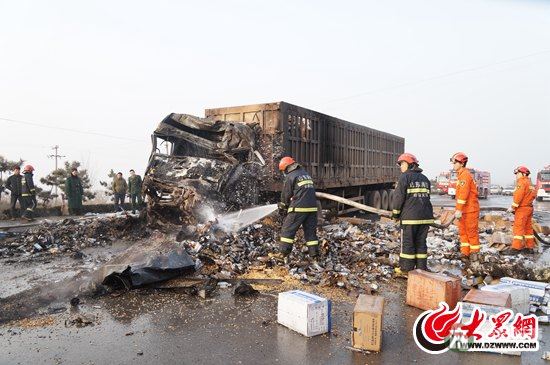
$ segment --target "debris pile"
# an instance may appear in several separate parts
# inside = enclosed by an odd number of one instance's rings
[[[279,224],[271,216],[258,223],[247,227],[236,233],[227,233],[213,225],[206,230],[202,229],[194,230],[201,233],[182,241],[184,245],[196,262],[197,273],[220,280],[233,279],[252,270],[270,269],[275,266],[283,266],[290,276],[307,284],[338,287],[350,290],[363,290],[376,291],[380,282],[388,280],[393,277],[394,267],[398,266],[400,247],[399,226],[392,222],[375,222],[359,219],[339,219],[331,224],[320,227],[319,234],[322,254],[317,262],[309,259],[305,245],[297,244],[288,260],[284,261],[277,256]],[[540,265],[535,262],[539,255],[505,255],[497,249],[488,245],[489,234],[482,234],[482,247],[478,262],[463,262],[457,244],[457,228],[452,226],[447,230],[432,230],[428,239],[429,255],[429,266],[432,270],[458,276],[466,275],[482,277],[481,281],[487,276],[497,277],[510,276],[520,279],[549,281],[550,277],[550,268],[546,265]],[[303,240],[298,234],[297,242]]]
[[[98,246],[105,246],[116,240],[122,239],[137,240],[147,235],[146,228],[140,219],[122,214],[93,217],[85,219],[75,219],[69,218],[54,222],[45,222],[30,228],[25,232],[18,234],[9,234],[0,239],[0,257],[33,257],[42,255],[64,253],[73,253],[78,254],[83,248]]]

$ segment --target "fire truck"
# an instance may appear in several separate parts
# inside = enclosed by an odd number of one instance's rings
[[[487,199],[489,195],[491,181],[489,172],[470,168],[469,170],[471,173],[476,184],[478,191],[478,197],[481,199]],[[454,200],[456,193],[457,172],[453,170],[450,173],[450,179],[449,184],[448,193]]]
[[[448,194],[448,191],[450,179],[450,171],[445,171],[443,172],[442,172],[436,177],[435,192],[439,194],[440,195],[444,195]]]
[[[542,201],[546,198],[550,198],[550,165],[547,165],[545,168],[537,173],[537,179],[536,183],[537,189],[537,201]]]

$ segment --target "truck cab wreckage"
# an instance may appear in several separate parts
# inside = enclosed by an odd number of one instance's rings
[[[174,223],[196,223],[197,217],[201,215],[197,208],[204,209],[205,204],[211,206],[217,212],[232,210],[277,200],[282,189],[282,176],[277,167],[279,159],[286,155],[292,156],[312,175],[317,190],[342,197],[380,209],[388,210],[393,193],[393,189],[399,173],[395,160],[404,151],[404,139],[400,137],[284,102],[271,103],[212,109],[206,109],[204,118],[183,114],[169,114],[159,125],[152,135],[152,150],[144,178],[143,192],[148,198],[148,216],[150,224],[160,224],[167,221]],[[340,214],[350,210],[342,204],[332,201],[323,201],[324,206],[336,209]]]

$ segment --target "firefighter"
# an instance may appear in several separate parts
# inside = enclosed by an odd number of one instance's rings
[[[508,253],[516,254],[525,249],[525,253],[534,253],[535,242],[534,237],[532,224],[533,208],[533,201],[536,197],[536,193],[535,189],[532,185],[529,177],[530,173],[529,169],[524,166],[519,166],[514,171],[517,184],[513,196],[513,201],[512,205],[507,212],[514,212],[513,237],[512,246]]]
[[[76,167],[71,168],[71,175],[66,179],[65,184],[65,193],[67,197],[68,203],[69,214],[74,215],[82,215],[82,205],[84,190],[82,185],[82,181],[78,175],[78,171]]]
[[[429,179],[423,174],[416,157],[409,153],[405,153],[398,157],[397,163],[400,167],[402,173],[396,186],[394,193],[394,198],[392,204],[392,218],[400,220],[401,226],[401,249],[399,263],[399,267],[395,269],[397,276],[407,276],[408,271],[415,269],[427,270],[427,246],[426,241],[430,224],[434,223],[433,210],[430,200],[430,193],[431,185]]]
[[[18,215],[16,209],[16,205],[19,200],[20,207],[22,211],[24,206],[22,195],[22,176],[20,173],[20,166],[14,166],[13,170],[13,174],[7,178],[5,188],[10,190],[10,211],[11,219],[14,220]]]
[[[280,236],[280,252],[284,258],[291,253],[297,230],[302,226],[304,232],[304,236],[310,257],[315,258],[319,253],[319,248],[316,230],[317,226],[317,199],[315,194],[315,190],[312,178],[292,157],[283,157],[279,164],[279,170],[285,175],[283,189],[281,195],[281,202],[278,204],[279,212],[284,218]]]
[[[26,165],[24,168],[23,173],[21,194],[23,201],[23,206],[24,212],[22,218],[25,220],[30,221],[34,220],[34,209],[37,207],[36,190],[33,180],[33,173],[34,169],[32,165]]]
[[[465,260],[477,261],[477,254],[480,249],[478,225],[479,225],[479,213],[480,211],[478,199],[478,191],[477,186],[470,172],[466,167],[468,160],[467,155],[461,152],[457,152],[452,156],[450,160],[453,165],[453,169],[457,172],[455,217],[458,221],[459,234],[460,240],[460,250]]]

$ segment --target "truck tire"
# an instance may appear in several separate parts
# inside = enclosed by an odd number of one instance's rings
[[[391,210],[393,206],[394,198],[394,191],[393,189],[389,189],[388,192],[388,199],[389,205],[388,210]]]
[[[538,197],[535,199],[539,202],[542,202],[543,201],[543,197]]]
[[[380,191],[372,191],[369,195],[369,201],[368,205],[377,209],[381,209],[382,201],[382,199]]]
[[[389,194],[387,190],[380,190],[381,196],[381,209],[385,210],[389,210]]]

